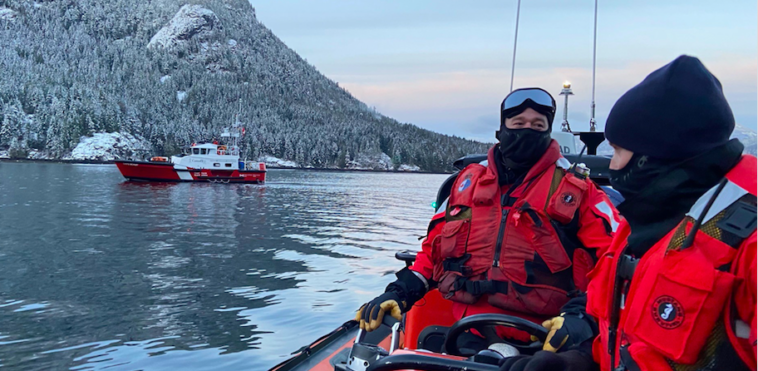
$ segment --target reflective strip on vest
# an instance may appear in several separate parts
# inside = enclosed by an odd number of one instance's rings
[[[734,332],[736,337],[744,339],[749,339],[751,329],[749,325],[745,322],[739,319],[737,319],[734,323]]]
[[[614,233],[616,232],[619,225],[619,222],[615,220],[611,207],[605,200],[595,205],[595,208],[600,212],[607,216],[610,222],[611,228]]]
[[[445,213],[447,208],[449,197],[444,200],[444,201],[437,209],[437,210],[441,210],[435,214],[432,218],[432,219],[436,219],[440,217],[444,216]]]
[[[749,193],[748,191],[740,187],[736,184],[730,181],[729,180],[709,210],[702,223],[705,224],[715,216],[745,195]],[[699,218],[708,202],[713,195],[718,185],[716,185],[699,198],[687,214],[689,216],[696,220]]]

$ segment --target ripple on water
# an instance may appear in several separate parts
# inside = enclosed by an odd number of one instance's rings
[[[394,251],[419,249],[418,236],[425,234],[433,198],[445,175],[320,172],[271,170],[267,185],[158,184],[125,182],[114,166],[75,166],[63,164],[1,163],[4,189],[0,194],[0,254],[3,258],[3,273],[0,277],[0,332],[0,363],[10,369],[135,370],[189,369],[198,370],[237,369],[264,370],[282,361],[294,351],[348,320],[361,304],[383,290],[401,264],[393,259]]]

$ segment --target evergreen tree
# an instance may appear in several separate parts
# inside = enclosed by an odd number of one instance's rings
[[[356,99],[335,82],[328,79],[290,49],[256,19],[254,10],[247,0],[207,0],[190,5],[183,1],[98,0],[56,1],[3,0],[0,5],[15,12],[15,17],[0,19],[0,149],[31,149],[43,151],[53,157],[65,157],[79,142],[81,137],[100,132],[122,132],[145,138],[157,153],[169,155],[178,152],[182,146],[216,137],[234,122],[236,114],[248,133],[243,139],[243,154],[252,157],[271,155],[296,162],[303,166],[343,168],[361,158],[380,158],[383,153],[392,158],[392,168],[408,163],[429,171],[451,171],[453,160],[467,154],[485,152],[488,145],[452,136],[442,135],[385,117]],[[155,35],[169,32],[161,29],[172,22],[186,28],[186,33],[163,39]]]

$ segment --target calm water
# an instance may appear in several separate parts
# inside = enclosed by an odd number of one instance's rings
[[[267,185],[151,184],[125,182],[115,166],[24,163],[0,163],[0,366],[7,369],[138,370],[215,369],[264,370],[285,359],[288,354],[349,319],[360,304],[380,293],[402,264],[392,258],[396,250],[417,249],[432,211],[430,206],[445,175],[319,172],[271,170]]]

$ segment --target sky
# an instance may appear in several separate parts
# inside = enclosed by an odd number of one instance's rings
[[[509,91],[517,0],[463,2],[442,0],[361,0],[251,0],[259,20],[302,57],[357,98],[387,116],[437,132],[491,142],[498,125],[500,103]],[[601,130],[613,104],[624,92],[638,83],[648,74],[682,54],[697,56],[722,83],[738,124],[755,131],[758,124],[758,8],[755,0],[637,0],[631,1],[599,0],[596,87],[596,119]],[[563,97],[558,97],[564,81],[571,81],[574,95],[569,98],[569,123],[574,131],[588,129],[591,103],[594,0],[522,0],[515,68],[514,88],[534,86],[545,88],[557,99],[558,107],[554,129],[558,130],[563,113]]]

